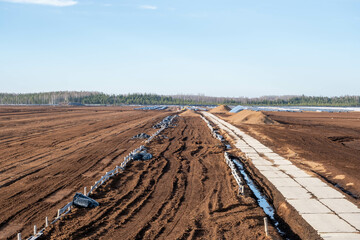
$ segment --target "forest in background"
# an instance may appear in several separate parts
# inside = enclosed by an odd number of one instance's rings
[[[275,106],[351,106],[353,107],[360,106],[360,96],[318,97],[320,96],[295,96],[291,95],[285,96],[266,96],[255,98],[239,97],[235,98],[223,97],[214,97],[202,95],[191,95],[181,94],[168,96],[164,95],[140,93],[112,95],[99,92],[73,91],[60,91],[56,92],[30,93],[19,94],[7,93],[0,93],[0,104],[4,105],[11,104],[59,105],[77,105],[81,104],[88,105],[127,105],[131,104],[138,105],[217,105],[221,104],[234,105],[252,105]]]

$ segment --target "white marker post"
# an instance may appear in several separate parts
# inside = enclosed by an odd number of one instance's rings
[[[37,232],[37,228],[35,224],[34,226],[34,236],[36,236]]]
[[[17,235],[17,239],[20,240],[21,240],[21,233],[18,233]]]
[[[86,196],[87,189],[88,188],[84,187],[84,195]]]
[[[57,218],[60,218],[60,209],[58,209],[57,216]]]
[[[264,217],[264,224],[266,236],[268,236],[268,222],[267,217]]]
[[[46,217],[45,220],[45,227],[48,227],[49,226],[48,217]]]

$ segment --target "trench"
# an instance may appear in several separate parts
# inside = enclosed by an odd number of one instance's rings
[[[253,194],[256,198],[258,204],[263,210],[270,220],[273,225],[277,231],[284,239],[289,240],[293,239],[294,233],[290,232],[289,233],[289,228],[288,226],[284,226],[283,222],[281,222],[277,219],[279,219],[278,215],[277,215],[274,207],[268,200],[266,196],[266,195],[261,192],[261,187],[257,185],[247,172],[242,163],[239,159],[232,157],[231,158],[237,169],[243,178]]]

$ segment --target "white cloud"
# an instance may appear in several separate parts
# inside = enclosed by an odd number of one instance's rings
[[[44,5],[48,5],[60,7],[71,6],[77,4],[77,1],[71,0],[2,0],[5,1],[15,3],[35,4]]]
[[[141,5],[140,8],[143,9],[151,10],[155,10],[159,7],[156,6],[150,5]]]

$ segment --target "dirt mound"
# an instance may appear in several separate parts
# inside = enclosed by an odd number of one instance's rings
[[[229,117],[228,118],[227,120],[234,124],[240,124],[244,123],[249,124],[277,124],[277,122],[273,120],[264,114],[265,113],[254,111],[248,110],[244,110]]]
[[[178,115],[183,116],[200,116],[193,111],[194,110],[187,109],[187,110],[180,114]]]
[[[228,113],[231,109],[226,105],[221,105],[219,106],[214,108],[209,111],[209,112],[214,113]]]

